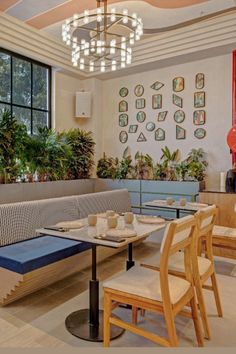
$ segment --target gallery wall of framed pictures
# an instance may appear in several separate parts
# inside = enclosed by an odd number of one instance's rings
[[[175,138],[177,142],[187,138],[196,139],[203,139],[207,136],[206,125],[207,118],[206,109],[206,101],[207,99],[205,74],[200,72],[195,74],[192,78],[194,86],[194,91],[190,92],[189,88],[187,87],[185,77],[181,76],[172,77],[171,86],[167,83],[158,80],[151,82],[146,88],[142,83],[138,83],[132,87],[121,87],[119,91],[118,116],[118,124],[120,128],[119,135],[119,141],[123,144],[127,143],[130,138],[135,139],[139,143],[149,142],[151,138],[155,142],[162,142],[168,139],[169,129],[167,133],[165,126],[167,123],[169,128],[175,132]],[[165,104],[167,93],[165,89],[165,96],[163,90],[167,84],[171,88],[168,93],[168,101],[172,105],[168,108]],[[192,129],[186,128],[185,123],[191,121]],[[192,117],[189,113],[190,100],[191,100],[192,110]],[[183,95],[187,89],[188,95]],[[186,112],[186,106],[188,106],[188,110]],[[152,118],[155,113],[155,119]]]

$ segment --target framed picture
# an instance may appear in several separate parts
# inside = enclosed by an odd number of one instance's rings
[[[183,122],[185,119],[185,112],[181,110],[179,110],[174,113],[174,118],[175,122],[179,124]]]
[[[146,117],[146,113],[142,111],[139,111],[136,116],[136,118],[139,123],[143,123],[145,121]]]
[[[119,139],[121,143],[126,143],[128,139],[128,135],[126,131],[121,131],[119,135]]]
[[[120,114],[119,117],[119,126],[124,127],[128,125],[128,115],[124,113],[122,114]]]
[[[155,94],[157,95],[153,95],[152,98],[152,108],[155,109],[161,109],[162,107],[162,95],[160,94]]]
[[[134,90],[134,92],[137,97],[141,97],[143,95],[144,91],[144,87],[143,86],[139,84],[139,85],[136,86]]]
[[[181,140],[186,138],[186,130],[180,126],[178,125],[176,125],[176,138],[177,140]]]
[[[193,121],[194,125],[204,125],[206,122],[206,112],[203,110],[196,110],[198,111],[194,111],[193,116]]]
[[[165,130],[161,129],[163,128],[158,128],[155,132],[155,140],[158,141],[164,141],[165,139]]]
[[[126,97],[128,94],[129,93],[128,88],[124,87],[122,87],[119,91],[119,95],[122,97]]]
[[[168,113],[168,111],[162,111],[164,112],[159,112],[158,114],[157,121],[162,122],[160,121],[165,121],[166,117]]]
[[[184,90],[184,78],[182,77],[177,77],[173,79],[173,91],[176,92],[180,92]]]
[[[150,87],[155,90],[157,91],[161,89],[164,85],[164,84],[158,81],[157,81],[153,83]]]
[[[203,91],[199,92],[195,92],[194,95],[194,107],[197,108],[205,107],[205,92]]]
[[[136,133],[138,128],[138,125],[130,125],[129,128],[129,133]]]
[[[206,130],[202,128],[199,128],[194,131],[194,135],[197,139],[201,139],[205,138],[206,134]]]
[[[146,125],[146,130],[152,132],[155,128],[156,126],[154,122],[148,122]]]
[[[143,133],[140,133],[139,138],[138,136],[137,142],[146,142],[147,140]]]
[[[141,109],[145,108],[145,99],[143,98],[139,98],[141,99],[136,99],[136,109]]]
[[[124,100],[123,100],[119,102],[119,112],[127,112],[128,110],[128,103]]]
[[[196,89],[203,89],[205,85],[205,75],[202,73],[198,73],[196,76],[195,81],[195,85]]]
[[[183,99],[179,96],[175,94],[173,94],[172,99],[173,104],[181,108],[183,108]]]

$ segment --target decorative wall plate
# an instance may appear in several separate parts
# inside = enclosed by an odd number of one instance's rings
[[[206,134],[206,130],[202,128],[199,128],[194,131],[194,135],[197,139],[201,139],[205,138]]]
[[[193,121],[194,125],[204,125],[206,122],[206,112],[203,110],[196,110],[198,111],[194,111],[193,116]]]
[[[203,89],[205,85],[205,75],[202,73],[198,73],[196,76],[195,81],[195,85],[196,89]]]
[[[140,133],[139,138],[138,136],[137,142],[146,142],[147,140],[143,133]]]
[[[126,97],[128,94],[129,93],[128,88],[124,87],[122,87],[119,91],[119,95],[122,97]]]
[[[194,95],[194,107],[197,108],[205,107],[205,92],[203,91],[199,92],[195,92]]]
[[[128,115],[125,113],[121,114],[119,116],[119,126],[124,127],[128,125]]]
[[[158,141],[164,141],[165,139],[165,130],[161,129],[163,128],[158,128],[155,132],[155,140]]]
[[[138,128],[138,125],[130,125],[129,128],[129,133],[136,133]]]
[[[139,98],[141,99],[136,99],[136,109],[141,109],[145,108],[145,99],[143,98]]]
[[[153,95],[152,98],[152,108],[155,109],[161,109],[162,107],[162,95],[160,94],[155,94],[157,95]]]
[[[172,99],[173,104],[181,108],[183,108],[183,99],[179,96],[178,96],[175,94],[173,94]]]
[[[178,125],[176,125],[176,138],[177,140],[181,140],[186,138],[186,130],[180,126]]]
[[[146,125],[146,130],[152,132],[155,128],[156,127],[154,122],[148,122]]]
[[[180,92],[184,90],[184,78],[182,77],[177,77],[173,79],[173,91],[176,92]]]
[[[146,113],[143,111],[139,111],[136,116],[136,118],[139,123],[143,123],[145,121],[146,117]]]
[[[119,135],[119,139],[121,143],[126,143],[128,139],[128,135],[126,131],[121,131]]]
[[[128,110],[128,103],[124,100],[123,100],[119,102],[119,112],[127,112]]]
[[[159,112],[158,114],[157,121],[162,122],[160,121],[165,121],[166,117],[168,113],[168,111],[162,111],[164,112]]]
[[[157,81],[150,86],[150,87],[155,90],[157,91],[161,89],[164,85],[164,84],[158,81]]]
[[[143,95],[144,91],[144,87],[143,86],[139,84],[139,85],[136,86],[134,90],[134,92],[137,97],[141,97]]]
[[[179,124],[183,122],[185,119],[185,112],[181,110],[179,110],[174,113],[174,118],[175,122]]]

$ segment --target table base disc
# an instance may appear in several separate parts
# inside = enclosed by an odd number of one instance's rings
[[[73,335],[77,337],[88,341],[101,342],[103,341],[103,310],[99,310],[99,326],[94,326],[89,324],[89,309],[83,309],[72,313],[66,318],[65,323],[67,330]],[[125,330],[121,328],[111,324],[110,338],[111,340],[116,338],[123,334]]]

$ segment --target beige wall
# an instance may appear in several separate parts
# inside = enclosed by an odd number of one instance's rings
[[[54,112],[53,125],[57,131],[68,130],[72,128],[80,128],[88,131],[92,131],[94,139],[96,143],[96,150],[95,159],[96,161],[101,156],[102,152],[102,84],[100,80],[96,79],[80,80],[71,76],[58,72],[54,72],[53,84],[55,93],[54,98]],[[92,118],[75,118],[75,92],[83,90],[92,92]]]
[[[219,185],[219,172],[228,170],[231,165],[231,157],[226,142],[226,135],[231,125],[232,114],[231,111],[231,87],[232,73],[231,54],[215,57],[203,60],[186,63],[115,79],[105,81],[103,84],[103,134],[104,138],[103,143],[103,150],[113,156],[121,156],[126,146],[130,146],[133,156],[138,150],[144,153],[149,153],[157,162],[161,155],[161,148],[167,145],[171,150],[179,148],[183,158],[193,148],[197,148],[201,147],[207,152],[209,164],[208,172],[209,180],[208,187],[213,187]],[[206,85],[204,89],[206,93],[206,106],[205,108],[207,115],[205,128],[207,132],[207,137],[201,140],[195,138],[193,133],[196,128],[193,124],[193,95],[195,91],[195,76],[199,71],[205,74]],[[172,79],[177,76],[181,76],[185,78],[185,91],[178,93],[184,99],[184,105],[183,109],[186,115],[186,119],[180,126],[186,129],[186,140],[176,140],[176,124],[173,118],[173,114],[178,108],[172,104]],[[121,99],[119,96],[119,89],[124,86],[129,89],[129,95],[126,97],[129,107],[128,113],[129,117],[129,124],[139,124],[138,131],[136,134],[129,134],[129,138],[127,143],[123,144],[119,142],[119,133],[122,129],[128,131],[128,127],[123,128],[119,127],[118,120],[119,115],[118,108],[118,104]],[[146,88],[143,96],[146,100],[146,108],[142,110],[146,112],[147,117],[145,123],[138,123],[136,119],[136,114],[134,88],[137,84],[141,84]],[[157,122],[157,110],[152,110],[151,98],[154,93],[161,93],[163,96],[163,110],[168,110],[168,115],[165,122]],[[154,132],[147,132],[145,126],[148,121],[154,121],[157,127],[163,128],[166,132],[166,140],[162,142],[155,141],[154,136]],[[166,84],[160,91],[155,91],[149,87],[157,80]],[[136,142],[140,132],[143,132],[147,139],[147,142]]]
[[[161,155],[161,147],[168,146],[171,150],[179,148],[183,159],[192,148],[202,147],[207,153],[209,163],[208,174],[209,178],[208,187],[214,187],[219,185],[219,172],[228,170],[231,166],[231,158],[226,142],[226,135],[231,126],[231,88],[232,72],[231,54],[206,59],[182,64],[105,81],[94,79],[80,80],[55,71],[55,130],[62,131],[77,127],[92,131],[96,144],[96,161],[101,157],[103,152],[113,156],[121,157],[126,146],[130,147],[133,155],[138,151],[151,154],[157,162]],[[206,93],[206,127],[207,135],[205,139],[199,140],[194,137],[193,133],[196,128],[193,124],[193,95],[195,91],[195,74],[202,71],[205,75],[206,85],[204,89]],[[173,113],[179,109],[172,104],[172,79],[177,76],[183,76],[185,80],[185,90],[179,94],[184,100],[185,121],[180,125],[186,129],[186,140],[176,140],[176,124],[173,118]],[[123,128],[119,127],[118,120],[119,114],[118,110],[119,96],[119,89],[124,86],[130,90],[127,99],[129,106],[129,124],[139,124],[137,134],[129,134],[128,144],[120,144],[119,139],[119,131],[124,130],[128,131],[128,127]],[[88,119],[79,119],[74,117],[75,107],[75,92],[82,89],[92,91],[92,117]],[[157,123],[157,110],[152,110],[151,98],[156,92],[150,88],[151,84],[157,80],[166,84],[159,92],[163,95],[163,110],[168,110],[168,115],[165,122]],[[143,96],[146,100],[146,113],[147,117],[145,123],[137,123],[136,116],[134,88],[137,84],[141,84],[146,88]],[[148,121],[154,121],[157,127],[162,127],[166,132],[166,139],[163,143],[155,141],[153,132],[147,132],[145,126]],[[147,137],[147,142],[137,143],[137,137],[141,131]]]

